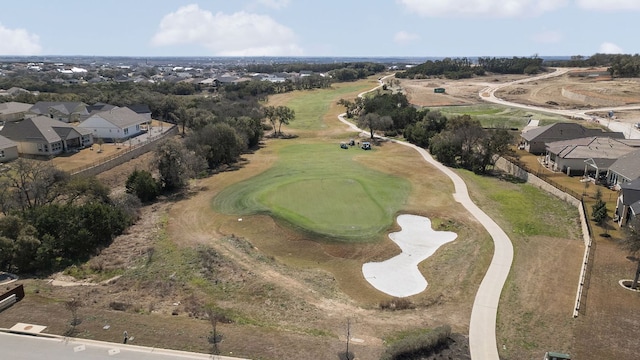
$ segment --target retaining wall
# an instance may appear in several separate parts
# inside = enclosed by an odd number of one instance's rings
[[[79,176],[93,176],[113,168],[150,151],[153,151],[160,142],[160,141],[172,136],[179,134],[179,127],[175,125],[168,130],[160,135],[150,139],[143,143],[134,145],[129,148],[124,152],[119,153],[111,158],[98,163],[88,165],[84,167],[72,170],[71,175],[72,177]]]

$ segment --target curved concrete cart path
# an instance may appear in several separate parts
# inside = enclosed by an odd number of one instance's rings
[[[472,310],[469,333],[470,353],[473,360],[499,360],[495,330],[496,326],[497,310],[502,289],[510,270],[513,259],[513,247],[511,241],[504,231],[485,213],[473,203],[469,196],[466,185],[460,176],[434,159],[426,150],[412,144],[391,139],[387,140],[410,147],[422,155],[423,159],[444,173],[453,181],[455,189],[454,199],[465,207],[485,228],[492,238],[494,243],[494,254],[490,265],[476,294]],[[341,114],[338,119],[356,131],[365,132],[343,118],[347,114]]]

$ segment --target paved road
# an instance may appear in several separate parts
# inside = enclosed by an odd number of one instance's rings
[[[64,360],[73,359],[92,360],[111,359],[134,360],[171,360],[182,359],[203,360],[207,359],[224,360],[242,360],[242,359],[223,356],[167,350],[140,346],[119,344],[72,338],[31,336],[14,334],[0,331],[0,358],[15,360],[38,360],[42,359],[53,360]]]
[[[495,92],[500,89],[509,86],[563,75],[574,69],[572,68],[558,68],[553,72],[542,75],[499,84],[487,84],[487,87],[482,89],[479,93],[480,98],[486,101],[506,106],[555,114],[578,119],[591,120],[596,119],[602,124],[607,126],[610,130],[624,133],[626,138],[631,139],[640,139],[640,130],[634,127],[633,123],[623,122],[595,116],[586,113],[617,111],[632,110],[636,110],[640,109],[640,105],[628,105],[615,107],[580,109],[572,109],[568,110],[554,109],[511,102],[502,99],[495,96]]]

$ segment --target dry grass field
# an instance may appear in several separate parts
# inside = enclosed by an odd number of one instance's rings
[[[220,353],[259,359],[303,358],[314,359],[338,359],[345,346],[347,318],[351,321],[351,350],[358,359],[377,359],[383,351],[385,339],[400,331],[450,324],[459,337],[461,351],[451,359],[465,359],[465,342],[474,295],[492,256],[491,241],[480,225],[452,199],[449,179],[424,163],[414,151],[396,144],[382,143],[375,149],[379,157],[367,167],[404,177],[412,184],[411,195],[402,211],[431,217],[435,227],[458,232],[458,239],[440,249],[437,254],[419,265],[429,282],[428,290],[410,298],[412,309],[382,312],[378,304],[392,299],[371,287],[363,278],[360,270],[362,263],[386,258],[400,251],[384,236],[370,244],[348,245],[321,241],[262,214],[242,218],[214,212],[210,200],[223,188],[266,171],[278,158],[278,150],[293,143],[320,142],[338,143],[357,134],[350,133],[335,119],[343,109],[334,104],[340,97],[352,97],[376,83],[366,80],[330,99],[332,104],[323,113],[321,129],[284,129],[300,137],[287,140],[267,139],[258,151],[246,155],[236,171],[227,171],[193,182],[188,193],[171,196],[142,209],[140,221],[95,258],[74,270],[51,277],[75,285],[84,273],[95,285],[61,286],[46,279],[21,279],[27,290],[26,299],[0,314],[0,327],[10,327],[18,321],[46,325],[48,333],[65,334],[71,316],[62,303],[71,298],[81,299],[83,305],[78,312],[82,320],[74,336],[120,343],[123,330],[135,337],[134,344],[206,352],[211,350],[206,338],[211,328],[199,307],[209,305],[234,322],[219,324],[218,329],[224,336]],[[634,267],[617,244],[619,236],[595,238],[585,306],[577,319],[571,317],[584,246],[576,223],[577,211],[565,217],[544,219],[544,210],[536,210],[537,224],[526,225],[563,229],[561,235],[528,235],[510,218],[496,189],[522,192],[523,186],[495,178],[482,179],[462,172],[474,200],[513,237],[515,252],[514,264],[500,303],[497,332],[501,359],[539,359],[547,350],[568,351],[577,359],[637,359],[634,334],[640,324],[640,294],[623,289],[616,281],[631,276]],[[439,79],[401,82],[400,86],[414,104],[429,106],[465,105],[481,103],[477,93],[490,82],[504,82],[518,77],[490,77],[452,82]],[[150,153],[98,176],[108,185],[120,191],[128,174],[135,168],[143,168],[151,162]],[[288,104],[304,94],[294,93],[271,97],[270,104]],[[433,87],[446,87],[447,94],[433,94]],[[552,207],[566,205],[549,200]],[[540,96],[544,91],[527,90]]]

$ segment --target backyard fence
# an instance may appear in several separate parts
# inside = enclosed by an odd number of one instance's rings
[[[150,137],[145,142],[133,143],[124,150],[101,159],[99,161],[76,168],[70,171],[71,176],[92,176],[111,169],[141,155],[154,149],[160,141],[168,137],[173,136],[179,133],[179,129],[175,124],[166,131],[156,136]]]
[[[581,308],[586,300],[589,278],[589,270],[592,246],[594,246],[591,226],[584,202],[584,196],[564,186],[553,180],[553,178],[539,171],[535,171],[521,162],[514,159],[509,159],[501,158],[496,162],[495,167],[510,174],[526,181],[570,203],[578,208],[585,247],[577,291],[573,315],[574,318],[578,316]]]

